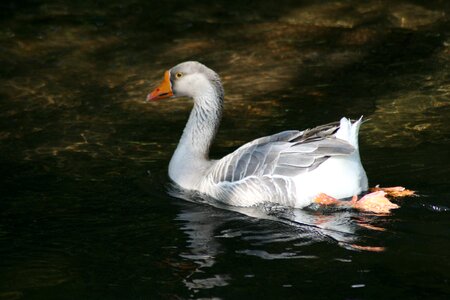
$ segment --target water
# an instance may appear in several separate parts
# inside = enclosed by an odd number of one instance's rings
[[[0,165],[1,169],[0,234],[0,299],[104,299],[275,298],[288,299],[309,298],[370,299],[374,298],[443,299],[450,297],[449,147],[450,35],[448,1],[274,1],[193,1],[153,3],[146,1],[27,1],[2,1],[0,35]],[[288,129],[305,128],[337,120],[342,116],[356,118],[362,115],[371,120],[361,128],[362,157],[371,185],[403,185],[418,191],[420,196],[399,201],[402,207],[389,215],[372,215],[353,211],[316,208],[297,210],[268,205],[254,208],[232,208],[175,190],[170,184],[165,171],[192,105],[183,99],[144,103],[145,95],[162,79],[163,71],[180,62],[192,59],[201,61],[221,74],[226,92],[226,107],[223,123],[211,153],[218,158],[251,139]]]

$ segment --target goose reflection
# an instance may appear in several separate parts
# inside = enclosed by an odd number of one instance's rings
[[[196,267],[185,279],[184,283],[188,288],[193,290],[227,285],[230,278],[228,274],[216,274],[203,279],[205,269],[214,266],[217,256],[226,251],[221,245],[221,241],[228,239],[237,239],[241,242],[233,245],[243,244],[244,249],[235,250],[236,253],[258,257],[269,260],[278,259],[318,259],[316,255],[303,253],[303,247],[317,243],[324,242],[338,245],[347,249],[356,250],[383,251],[383,247],[362,246],[368,242],[367,230],[382,230],[384,228],[371,224],[371,215],[365,215],[355,211],[342,209],[326,209],[315,207],[311,207],[307,209],[297,209],[269,204],[251,207],[237,207],[225,205],[211,198],[181,189],[176,186],[170,186],[169,191],[171,196],[188,201],[175,201],[180,210],[175,219],[181,223],[181,229],[188,235],[187,249],[181,256],[195,263]],[[268,244],[282,244],[284,250],[277,253],[269,253],[263,246]]]

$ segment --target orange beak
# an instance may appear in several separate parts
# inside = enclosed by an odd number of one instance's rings
[[[155,89],[147,96],[147,101],[155,101],[161,99],[167,98],[173,96],[173,92],[171,87],[170,76],[170,72],[166,71],[164,75],[164,78],[161,84]]]

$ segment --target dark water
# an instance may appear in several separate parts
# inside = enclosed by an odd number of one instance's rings
[[[129,1],[2,1],[0,5],[0,166],[1,170],[0,231],[0,299],[233,299],[243,298],[314,299],[448,299],[450,295],[450,152],[450,1]],[[418,191],[420,196],[400,200],[401,208],[388,215],[372,215],[354,211],[316,209],[296,210],[280,207],[233,208],[197,200],[171,188],[165,171],[192,105],[183,99],[144,104],[145,95],[161,80],[163,71],[180,62],[193,59],[201,61],[221,74],[227,95],[225,117],[213,149],[213,156],[220,157],[250,139],[287,129],[304,128],[336,120],[343,116],[356,118],[362,115],[370,119],[361,130],[362,157],[371,185],[403,185]]]

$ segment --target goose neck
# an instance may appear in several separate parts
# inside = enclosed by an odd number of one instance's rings
[[[222,99],[220,99],[215,95],[207,95],[203,96],[197,97],[194,100],[194,105],[180,141],[180,146],[184,145],[189,148],[193,155],[201,158],[208,159],[209,157],[209,150],[220,124],[222,113]]]

